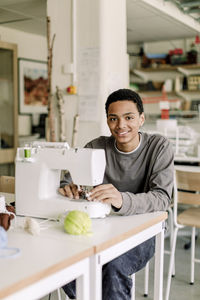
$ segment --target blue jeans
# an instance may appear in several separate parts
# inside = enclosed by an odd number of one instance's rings
[[[132,249],[120,256],[114,259],[103,266],[102,273],[103,282],[102,283],[102,300],[130,300],[131,296],[132,280],[130,276],[143,268],[146,264],[152,257],[155,251],[155,238],[152,238]],[[76,285],[75,280],[62,287],[71,300],[76,298]]]

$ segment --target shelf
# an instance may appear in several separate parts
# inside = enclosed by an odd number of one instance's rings
[[[200,73],[200,64],[195,64],[193,65],[182,65],[176,66],[166,65],[162,65],[156,68],[139,68],[131,69],[130,71],[130,75],[133,76],[138,76],[145,82],[149,80],[149,79],[153,81],[164,81],[167,79],[174,79],[177,77],[181,77],[193,75],[199,75]]]
[[[177,77],[183,77],[183,74],[180,73],[177,69],[178,68],[162,69],[158,68],[156,69],[135,69],[131,71],[131,74],[135,74],[138,76],[145,82],[150,81],[148,80],[155,81],[159,81],[161,82],[166,80],[167,79],[174,79]]]
[[[166,95],[169,97],[181,96],[189,94],[193,95],[197,94],[199,97],[200,99],[200,90],[181,90],[178,92],[174,91],[170,92],[166,92]],[[155,95],[155,97],[158,96],[162,97],[162,91],[148,91],[138,90],[140,91],[136,91],[141,95],[145,95],[151,97]]]
[[[187,93],[196,94],[200,94],[200,90],[182,90],[179,92],[183,93]]]
[[[130,70],[130,80],[138,75],[143,82],[142,85],[135,82],[140,90],[137,90],[141,97],[143,101],[145,110],[151,115],[155,117],[156,113],[160,113],[160,101],[168,101],[170,105],[171,110],[183,108],[183,112],[178,112],[180,113],[170,111],[170,116],[179,118],[188,119],[193,119],[200,116],[199,115],[198,109],[194,111],[188,111],[189,109],[194,108],[195,103],[192,101],[200,100],[200,90],[181,90],[184,82],[183,77],[187,77],[191,75],[195,75],[200,74],[200,64],[193,65],[186,65],[176,66],[166,65],[162,65],[157,68],[142,68]],[[173,90],[169,92],[164,92],[161,90],[150,90],[157,87],[159,89],[163,88],[163,84],[166,80],[166,89]],[[141,90],[145,88],[150,89],[148,90]],[[167,79],[171,80],[171,82],[167,82]],[[152,83],[148,82],[152,80]]]
[[[131,73],[135,73],[135,71],[146,72],[144,73],[156,72],[171,71],[169,72],[174,71],[178,71],[178,68],[174,66],[167,65],[163,65],[163,67],[159,66],[161,67],[153,68],[138,68],[131,70]]]
[[[194,69],[194,67],[187,68],[183,67],[178,67],[178,70],[186,76],[195,75],[199,75],[200,73],[200,68],[199,64],[197,68],[197,65]]]
[[[141,94],[143,95],[152,96],[156,95],[154,96],[161,96],[163,95],[162,91],[156,91],[158,90],[152,91],[145,91],[141,90],[137,92],[141,95]],[[174,91],[170,92],[166,92],[167,96],[177,96],[177,93]]]
[[[198,112],[196,111],[187,110],[183,111],[175,110],[170,110],[169,113],[170,116],[182,116],[189,115],[198,116]],[[160,113],[152,113],[154,114],[150,113],[152,114],[145,113],[145,115],[160,115]]]
[[[6,148],[4,149],[0,149],[0,164],[14,163],[15,159],[15,149],[11,148]]]
[[[180,121],[180,124],[184,124],[184,123],[186,120],[188,124],[189,119],[191,122],[191,120],[196,122],[199,123],[199,116],[197,112],[193,111],[170,111],[169,116],[170,119],[175,118],[175,119]],[[161,118],[161,114],[159,113],[149,113],[145,112],[146,123],[151,122],[155,123],[156,120]]]
[[[177,96],[179,96],[185,100],[188,101],[196,100],[200,99],[200,92],[199,90],[195,91],[186,90],[182,90],[182,91],[177,92]]]
[[[181,116],[186,116],[191,115],[189,116],[194,116],[194,117],[199,115],[197,111],[193,111],[189,110],[185,111],[179,111],[173,110],[175,111],[169,111],[169,115],[172,116],[179,116],[183,117]]]
[[[129,71],[134,73],[136,69],[137,70],[143,72],[157,72],[177,71],[181,73],[183,72],[179,70],[192,70],[194,71],[199,69],[200,72],[200,64],[184,65],[175,65],[177,66],[165,65],[163,64],[156,68],[137,68],[133,70]]]

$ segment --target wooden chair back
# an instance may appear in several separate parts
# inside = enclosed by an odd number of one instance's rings
[[[177,197],[178,203],[193,205],[200,205],[200,172],[189,172],[182,170],[176,170],[176,183],[178,191]]]
[[[0,192],[7,193],[9,193],[14,194],[15,192],[15,177],[9,176],[0,176]]]

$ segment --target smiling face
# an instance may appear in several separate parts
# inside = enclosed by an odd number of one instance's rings
[[[107,123],[109,127],[111,134],[115,137],[117,147],[120,151],[127,152],[133,151],[139,144],[139,136],[138,132],[140,127],[144,124],[144,114],[139,114],[136,104],[132,101],[126,100],[118,101],[114,102],[109,105],[108,110]]]

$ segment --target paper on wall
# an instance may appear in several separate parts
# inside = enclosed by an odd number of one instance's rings
[[[85,48],[80,51],[79,55],[78,74],[78,78],[79,86],[78,84],[79,103],[78,112],[80,116],[80,121],[98,121],[98,106],[100,86],[100,53],[98,48]]]
[[[93,96],[92,95],[88,96],[80,96],[79,99],[79,110],[80,120],[83,121],[98,121],[98,105],[97,100],[98,102],[97,96]]]
[[[79,95],[96,95],[99,93],[100,63],[100,54],[99,49],[95,48],[85,48],[80,51],[78,68],[79,88],[78,86]]]

